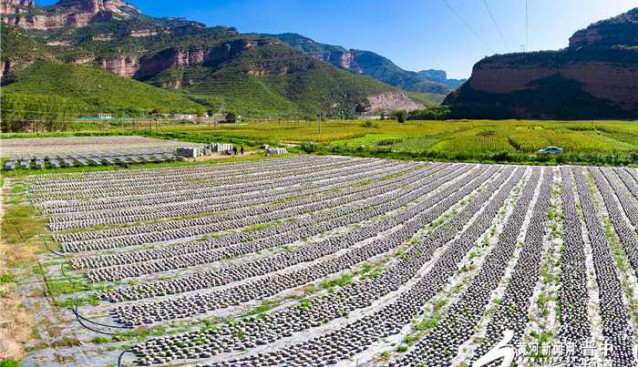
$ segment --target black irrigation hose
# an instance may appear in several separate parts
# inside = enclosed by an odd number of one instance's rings
[[[118,367],[122,367],[122,359],[125,354],[131,352],[132,350],[132,348],[129,348],[121,353],[118,358],[118,362],[117,365]]]
[[[80,314],[78,307],[78,305],[74,305],[73,307],[73,311],[76,316],[80,319],[90,323],[96,325],[103,327],[122,329],[130,329],[133,327],[127,326],[109,325],[100,323],[92,320]],[[74,284],[78,283],[76,282],[75,282],[66,274],[64,270],[64,265],[66,264],[61,264],[61,272],[64,277],[70,282]]]
[[[53,250],[49,247],[47,239],[46,241],[45,239],[44,244],[45,246],[48,251],[56,255],[62,257],[66,255],[63,253],[57,252]]]
[[[91,327],[87,326],[83,321],[84,320],[91,322],[98,325],[110,327],[114,327],[115,326],[104,325],[93,321],[88,319],[81,315],[79,313],[77,309],[77,304],[72,310],[76,317],[78,322],[86,329],[100,334],[111,336],[116,336],[116,334],[108,332],[101,331]],[[132,347],[120,353],[118,359],[117,366],[122,367],[122,360],[125,354],[132,351]]]
[[[116,334],[114,333],[107,332],[101,331],[91,327],[87,326],[82,320],[80,316],[76,311],[74,307],[73,311],[76,317],[78,322],[84,327],[89,330],[100,334],[112,336],[116,336]]]
[[[80,319],[90,323],[96,325],[109,328],[126,329],[133,329],[133,327],[132,326],[128,326],[110,325],[104,324],[91,320],[84,316],[79,313],[78,306],[74,305],[73,311],[76,316]]]
[[[134,327],[130,326],[109,325],[100,323],[92,320],[80,314],[79,310],[78,305],[74,305],[72,310],[82,325],[86,327],[80,320],[99,326],[104,327],[116,329],[131,329]],[[74,284],[76,283],[65,273],[64,268],[65,264],[61,264],[61,272],[64,277],[70,282]],[[95,330],[88,328],[93,331],[100,332]]]

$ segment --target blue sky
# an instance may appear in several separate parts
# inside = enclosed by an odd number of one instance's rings
[[[278,33],[289,32],[299,33],[324,43],[341,45],[345,47],[375,51],[389,58],[401,67],[409,70],[444,69],[453,78],[469,77],[473,63],[488,55],[516,51],[526,44],[526,0],[199,0],[195,1],[157,0],[129,0],[146,14],[156,16],[177,16],[199,21],[209,25],[235,26],[242,32]],[[528,0],[528,50],[543,50],[564,48],[573,32],[593,22],[616,15],[638,6],[638,0]],[[503,36],[502,40],[488,12],[486,1]],[[39,0],[38,5],[52,4],[55,0]]]

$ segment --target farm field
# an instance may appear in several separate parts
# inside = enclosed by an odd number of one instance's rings
[[[111,134],[128,135],[132,134],[202,143],[214,141],[226,141],[255,147],[265,143],[274,145],[289,144],[316,143],[313,149],[328,153],[428,160],[433,159],[453,161],[494,161],[526,163],[542,163],[549,160],[558,163],[618,164],[624,162],[632,162],[631,153],[638,152],[638,121],[543,121],[509,120],[500,121],[486,120],[412,121],[401,124],[395,121],[323,121],[320,130],[318,121],[249,122],[234,124],[220,124],[216,126],[208,126],[189,124],[161,124],[159,129],[142,129],[143,123],[138,123],[135,129],[130,125],[105,126],[85,124],[76,125],[73,131],[62,133],[41,133],[40,136],[71,136],[79,134]],[[565,149],[565,154],[560,157],[539,157],[536,153],[539,149],[554,145]],[[27,134],[3,134],[5,138],[34,136]]]
[[[3,230],[9,254],[30,249],[33,254],[30,260],[9,258],[7,266],[35,323],[22,366],[117,366],[121,356],[121,366],[469,366],[500,342],[505,331],[513,333],[511,344],[519,348],[518,366],[531,366],[547,357],[542,346],[572,345],[571,352],[553,358],[581,363],[589,357],[581,347],[609,342],[613,348],[598,359],[620,367],[636,365],[638,282],[638,169],[623,167],[616,168],[439,163],[312,155],[223,164],[131,170],[36,175],[5,179],[5,219]],[[17,221],[29,221],[29,230],[16,230]]]
[[[158,148],[173,149],[190,146],[197,147],[202,146],[199,144],[192,144],[181,142],[148,138],[137,136],[94,136],[92,137],[68,137],[46,138],[26,138],[6,139],[2,141],[2,148],[0,152],[2,156],[18,155],[51,154],[71,154],[86,153],[109,152],[140,152]]]

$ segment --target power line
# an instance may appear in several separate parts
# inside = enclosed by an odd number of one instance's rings
[[[528,2],[528,0],[525,0],[525,28],[526,26],[525,35],[525,51],[527,52],[529,49],[529,31],[528,33],[529,26],[528,28],[529,22]]]
[[[499,26],[493,14],[487,1],[488,0],[483,0],[483,2],[485,6],[500,37],[507,50],[509,47]]]
[[[455,15],[468,29],[481,43],[483,43],[484,47],[494,53],[494,50],[490,47],[488,45],[479,35],[461,16],[447,1],[448,0],[442,0],[442,1]]]

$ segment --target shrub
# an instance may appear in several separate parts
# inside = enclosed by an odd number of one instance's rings
[[[408,346],[406,345],[401,345],[397,347],[396,351],[400,353],[403,353],[408,351]]]
[[[403,123],[406,122],[407,118],[408,115],[406,111],[402,110],[395,112],[395,116],[397,120],[399,123]]]
[[[512,158],[508,152],[504,151],[492,155],[493,160],[497,162],[503,162],[512,161]]]
[[[301,144],[300,149],[306,153],[314,153],[318,151],[319,149],[319,145],[314,143],[309,142],[305,142]]]
[[[236,123],[237,121],[237,115],[233,112],[228,112],[225,117],[225,122],[228,123]]]
[[[365,128],[378,128],[379,126],[379,124],[375,122],[371,121],[366,121],[361,125]]]
[[[0,367],[19,367],[19,362],[13,359],[9,358],[8,359],[4,359],[1,361],[0,362]]]
[[[8,273],[6,274],[1,274],[0,277],[0,283],[11,283],[15,281],[15,277],[12,274]]]

